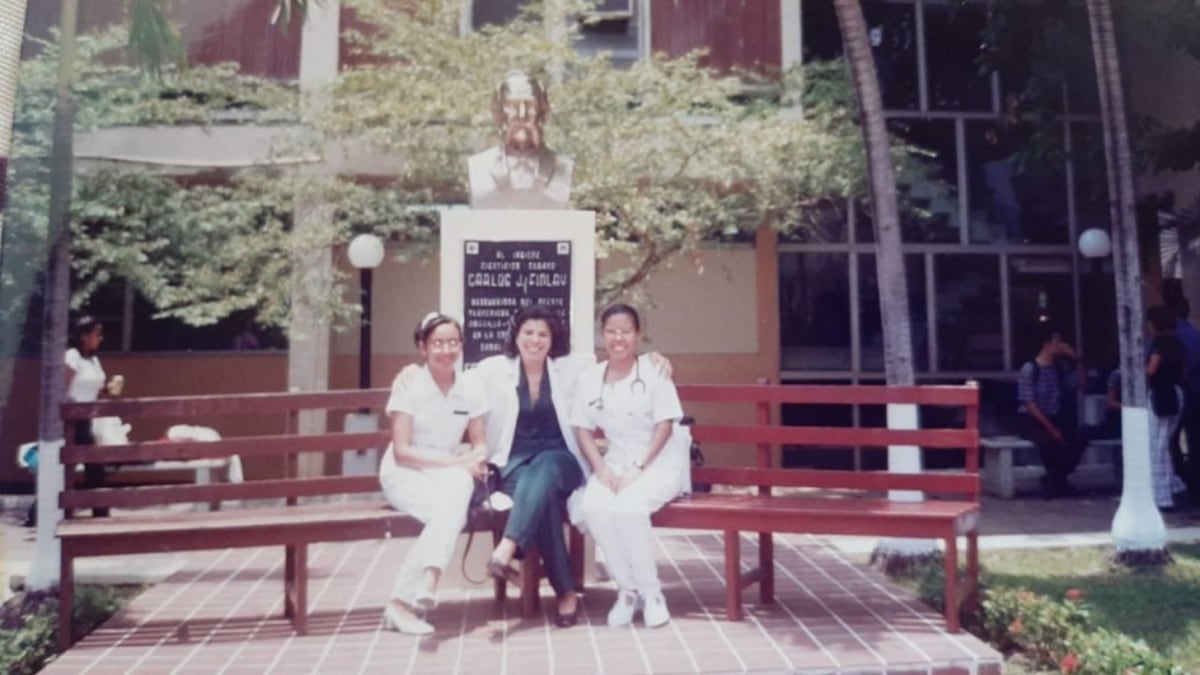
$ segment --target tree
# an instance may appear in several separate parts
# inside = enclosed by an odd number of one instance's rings
[[[1147,392],[1143,366],[1144,350],[1142,328],[1144,318],[1134,192],[1133,170],[1122,78],[1110,0],[1086,0],[1100,98],[1102,125],[1109,191],[1110,216],[1113,227],[1113,249],[1122,386],[1122,441],[1125,471],[1121,502],[1113,522],[1112,531],[1117,560],[1130,564],[1160,563],[1167,560],[1165,526],[1152,498],[1148,437]]]
[[[5,180],[11,145],[11,128],[15,104],[14,100],[20,61],[21,40],[26,10],[26,0],[0,0],[0,261],[3,254],[3,212],[6,199]]]
[[[882,100],[862,8],[858,0],[833,0],[857,96],[868,167],[876,237],[876,261],[884,344],[884,364],[888,385],[913,385],[915,381],[907,284],[901,243],[900,220],[891,144],[884,121]],[[919,558],[934,554],[933,541],[890,540],[881,543],[871,557],[889,568],[907,566]],[[889,470],[898,472],[920,471],[920,449],[913,447],[891,447],[889,451]],[[888,406],[888,425],[915,429],[917,422],[917,406]]]

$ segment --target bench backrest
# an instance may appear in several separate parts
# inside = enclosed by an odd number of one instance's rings
[[[266,393],[104,400],[88,403],[67,403],[62,406],[66,443],[61,454],[65,478],[60,504],[69,518],[73,509],[99,507],[138,507],[240,500],[284,499],[291,505],[301,498],[379,492],[377,476],[338,476],[298,477],[299,457],[304,453],[327,453],[385,447],[389,440],[390,431],[355,433],[339,431],[303,435],[298,432],[300,413],[308,411],[325,416],[339,411],[382,410],[388,395],[387,389],[293,393]],[[277,458],[282,476],[242,482],[201,485],[155,485],[83,489],[75,487],[75,464],[129,464],[221,458],[237,455],[242,459]],[[117,416],[137,429],[143,424],[205,424],[217,419],[248,417],[257,420],[256,427],[274,431],[205,441],[152,440],[116,445],[75,445],[74,426],[103,416]]]
[[[754,423],[725,424],[706,420],[703,414],[697,415],[691,429],[694,441],[731,447],[738,456],[731,467],[706,466],[693,469],[693,482],[751,486],[759,486],[761,492],[769,492],[772,487],[796,487],[877,492],[896,490],[917,490],[935,494],[954,495],[976,501],[979,497],[979,397],[976,383],[958,385],[887,386],[879,385],[678,385],[686,413],[703,406],[710,411],[715,407],[739,406],[746,409],[744,417]],[[926,451],[960,453],[962,467],[912,473],[783,468],[771,465],[777,448],[808,447],[830,452],[852,452],[858,448],[884,448],[898,446],[916,447]],[[951,409],[953,424],[934,428],[909,429],[878,427],[798,426],[781,424],[776,408],[789,404],[825,406],[875,406],[904,405]]]

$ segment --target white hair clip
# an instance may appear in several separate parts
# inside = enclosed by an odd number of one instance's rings
[[[443,316],[440,312],[434,311],[429,313],[421,320],[420,324],[420,328],[423,332],[432,322],[442,317]]]

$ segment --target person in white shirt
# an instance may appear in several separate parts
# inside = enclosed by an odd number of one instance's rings
[[[400,569],[391,600],[384,611],[388,627],[406,634],[425,635],[435,630],[423,617],[436,603],[436,592],[441,573],[452,556],[459,535],[465,525],[475,479],[485,477],[487,451],[484,432],[484,415],[488,409],[486,397],[474,375],[456,371],[462,347],[462,329],[457,320],[436,312],[421,319],[413,338],[426,363],[420,369],[403,371],[396,378],[386,409],[392,419],[392,440],[381,462],[379,474],[384,496],[393,508],[411,515],[426,524]],[[470,448],[463,452],[460,445],[465,429]]]
[[[93,317],[84,314],[76,320],[72,334],[72,346],[65,353],[65,366],[66,400],[72,402],[95,402],[106,388],[115,395],[119,392],[118,375],[109,381],[97,355],[104,338],[103,324]],[[105,479],[105,466],[101,464],[84,464],[84,486],[89,489],[101,487]],[[73,440],[76,445],[95,445],[95,440],[89,420],[75,422]],[[104,517],[110,514],[106,507],[93,508],[93,516]]]
[[[640,320],[635,308],[619,303],[601,313],[602,336],[607,359],[584,372],[578,384],[571,419],[579,446],[592,468],[580,505],[584,524],[604,555],[606,568],[619,589],[617,598],[606,618],[610,626],[626,626],[641,609],[646,627],[664,626],[670,618],[656,568],[650,515],[668,502],[690,489],[689,434],[676,424],[683,414],[674,383],[659,372],[647,355],[639,356]],[[597,443],[597,431],[603,431],[607,447],[602,454]]]

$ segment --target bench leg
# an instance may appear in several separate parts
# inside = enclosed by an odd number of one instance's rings
[[[967,532],[967,579],[970,586],[966,601],[965,608],[968,613],[973,615],[978,612],[980,595],[979,574],[978,531]]]
[[[948,632],[957,633],[960,629],[958,596],[957,537],[952,536],[945,539],[944,569],[945,579],[944,592],[945,616]]]
[[[541,576],[541,556],[535,547],[526,551],[521,567],[521,614],[523,618],[532,618],[539,612],[539,592]]]
[[[284,616],[290,619],[298,635],[305,635],[307,626],[307,544],[301,544],[285,547],[285,593]]]
[[[66,545],[62,545],[60,561],[60,566],[58,624],[58,649],[60,653],[65,652],[73,643],[72,624],[74,585],[73,560]]]
[[[727,619],[731,621],[742,621],[741,592],[740,555],[740,543],[738,530],[725,530],[724,535],[725,543],[726,609]]]
[[[497,608],[501,607],[507,596],[507,581],[503,579],[497,579],[493,578],[493,585],[494,600]],[[493,538],[493,549],[497,546],[502,538],[501,532],[494,528],[492,532]]]
[[[772,533],[759,533],[759,587],[760,603],[765,604],[773,604],[775,591],[774,584],[773,537]]]
[[[586,543],[582,532],[573,526],[568,526],[568,550],[570,558],[572,574],[576,581],[576,590],[582,593],[585,589],[585,577]]]

